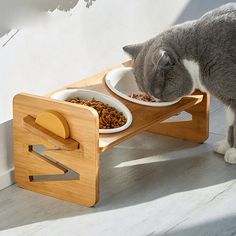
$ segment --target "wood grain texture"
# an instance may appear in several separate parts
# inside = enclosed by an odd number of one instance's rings
[[[36,119],[29,115],[23,118],[23,127],[29,131],[30,132],[45,140],[46,142],[50,143],[56,147],[65,150],[74,150],[79,148],[79,143],[70,138],[65,139],[58,136],[44,128],[39,125],[35,122]]]
[[[192,116],[192,120],[190,121],[169,122],[165,123],[158,123],[152,126],[149,130],[151,132],[173,137],[185,140],[193,141],[195,142],[202,143],[206,140],[208,139],[209,133],[209,114],[210,102],[210,98],[209,94],[205,93],[202,101],[196,105],[185,110],[187,112],[191,114]],[[202,94],[200,91],[196,91],[195,94]]]
[[[120,98],[107,88],[103,77],[114,67],[102,72],[96,75],[65,87],[59,90],[74,88],[82,88],[94,90],[114,97],[126,105],[133,115],[133,122],[129,128],[122,132],[111,134],[99,134],[98,115],[94,109],[82,105],[74,104],[49,98],[24,94],[17,95],[14,99],[14,147],[16,180],[19,185],[30,190],[87,206],[92,206],[99,200],[99,152],[103,152],[108,149],[146,130],[171,136],[195,141],[202,142],[208,137],[208,128],[209,96],[200,92],[183,98],[178,103],[168,107],[149,107],[133,103]],[[79,149],[69,148],[61,142],[55,141],[55,136],[35,126],[34,119],[37,115],[46,110],[54,110],[60,113],[68,122],[70,129],[70,138],[81,145]],[[40,161],[36,158],[32,162],[32,153],[29,152],[28,145],[44,144],[49,148],[43,153],[54,159],[63,165],[80,174],[80,180],[40,181],[36,182],[29,180],[29,176],[33,176],[37,174],[44,175],[51,173],[56,173],[63,171],[53,165],[47,167],[50,163]],[[178,114],[183,111],[186,111],[192,114],[194,120],[189,123],[182,122],[167,124],[159,124],[174,115]],[[119,67],[130,65],[130,61],[118,66]],[[53,146],[62,148],[59,150],[52,150]],[[23,119],[27,117],[28,121]]]
[[[86,206],[92,206],[98,201],[99,195],[99,162],[98,131],[98,114],[92,109],[84,106],[80,106],[61,101],[56,101],[45,97],[35,96],[24,94],[15,95],[14,102],[14,155],[16,182],[22,187],[30,190]],[[53,174],[64,172],[39,158],[33,158],[28,145],[33,145],[42,144],[43,137],[29,131],[23,127],[24,119],[27,115],[34,117],[46,110],[55,110],[64,116],[70,127],[70,137],[80,144],[80,149],[76,149],[71,151],[58,150],[62,160],[57,161],[62,162],[64,166],[69,168],[80,174],[80,179],[77,180],[43,181],[38,182],[30,181],[29,176]],[[50,156],[54,159],[57,159],[57,154]]]
[[[35,123],[48,130],[52,133],[64,139],[68,138],[70,136],[69,131],[69,126],[67,122],[63,116],[59,113],[54,111],[47,111],[38,115],[35,120]]]

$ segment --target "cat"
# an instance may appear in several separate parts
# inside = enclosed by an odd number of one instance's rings
[[[229,3],[220,7],[210,11],[197,20],[187,22],[174,26],[151,39],[139,44],[124,46],[123,50],[130,55],[133,60],[133,71],[138,86],[140,90],[163,101],[172,101],[192,93],[195,89],[199,89],[204,92],[208,92],[212,95],[220,100],[223,104],[227,106],[228,128],[227,138],[214,144],[213,149],[217,152],[224,155],[225,162],[236,164],[236,61],[236,3]]]

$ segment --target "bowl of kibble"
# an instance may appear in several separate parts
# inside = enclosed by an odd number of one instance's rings
[[[105,82],[109,89],[119,96],[131,102],[147,106],[158,107],[170,106],[178,102],[180,99],[174,101],[168,102],[164,102],[157,99],[147,94],[140,91],[138,87],[133,73],[133,69],[130,67],[121,67],[123,68],[118,68],[111,71],[106,74],[105,78]]]
[[[94,108],[97,112],[99,116],[99,133],[114,133],[122,131],[126,129],[131,125],[132,121],[132,115],[129,109],[122,103],[116,99],[112,97],[96,91],[84,89],[66,89],[55,93],[50,97],[54,99],[61,100]]]

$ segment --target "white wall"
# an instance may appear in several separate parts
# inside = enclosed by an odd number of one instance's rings
[[[173,1],[159,0],[119,1],[111,0],[107,1],[103,0],[97,0],[91,8],[85,8],[84,2],[80,1],[76,7],[69,12],[64,12],[56,10],[47,17],[44,14],[40,20],[37,18],[36,22],[19,31],[15,36],[5,47],[1,48],[0,57],[0,61],[1,69],[0,74],[4,82],[4,86],[1,86],[0,101],[0,107],[3,109],[1,113],[0,122],[6,121],[10,119],[12,114],[11,109],[11,101],[14,94],[22,91],[43,94],[67,83],[78,80],[86,76],[94,73],[106,67],[120,62],[126,58],[121,49],[126,43],[142,41],[152,36],[166,28],[173,23],[187,2],[187,0],[182,0],[173,4]],[[173,7],[174,11],[168,7],[171,3]]]
[[[13,157],[12,152],[12,97],[19,92],[27,92],[37,94],[45,94],[66,84],[80,80],[84,77],[91,75],[107,67],[128,59],[121,49],[126,44],[143,41],[155,35],[176,22],[190,1],[184,0],[173,1],[169,0],[108,0],[98,0],[88,10],[82,0],[76,5],[78,0],[68,1],[54,0],[34,1],[22,0],[20,5],[18,0],[0,0],[0,75],[1,79],[0,96],[0,188],[7,186],[12,180]],[[32,1],[38,3],[32,5]],[[10,39],[15,32],[17,34]]]

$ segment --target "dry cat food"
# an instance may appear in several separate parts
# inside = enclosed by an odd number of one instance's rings
[[[95,99],[89,100],[80,99],[79,97],[77,97],[67,100],[68,102],[75,103],[88,106],[93,108],[98,112],[99,118],[99,128],[102,129],[107,129],[118,128],[122,126],[127,122],[126,118],[123,114],[123,113],[118,111],[118,110],[113,107],[109,106],[109,105]]]
[[[142,101],[149,102],[159,102],[160,100],[148,95],[148,94],[140,92],[136,92],[138,93],[133,93],[129,94],[129,97]]]

